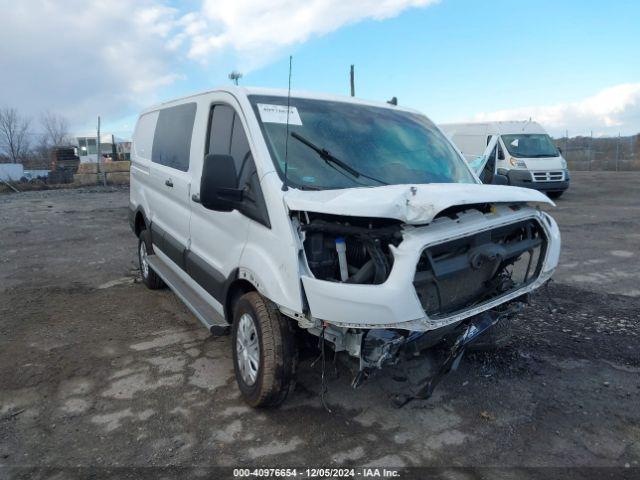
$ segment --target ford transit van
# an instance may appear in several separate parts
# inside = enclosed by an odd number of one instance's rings
[[[552,198],[558,198],[569,186],[570,179],[566,161],[552,140],[538,123],[530,121],[508,121],[499,122],[443,124],[441,128],[460,150],[468,161],[472,161],[479,156],[495,156],[496,174],[506,176],[510,185],[532,188],[545,192]],[[490,151],[485,151],[493,135],[498,137],[497,145]]]
[[[420,112],[392,105],[320,94],[236,87],[226,87],[156,105],[140,113],[133,137],[130,194],[130,224],[137,237],[141,277],[149,289],[169,287],[214,335],[231,334],[236,381],[246,402],[255,407],[281,404],[294,384],[300,335],[318,336],[321,348],[352,358],[357,365],[354,386],[381,368],[436,346],[444,351],[435,374],[406,390],[397,403],[428,397],[440,378],[455,365],[472,342],[486,339],[526,303],[529,294],[550,279],[559,259],[560,237],[556,221],[538,207],[553,203],[544,195],[532,189],[483,184],[439,128]]]

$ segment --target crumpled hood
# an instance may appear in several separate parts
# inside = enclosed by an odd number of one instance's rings
[[[333,190],[309,191],[290,189],[284,194],[285,203],[291,210],[350,216],[396,219],[408,224],[429,224],[438,213],[452,206],[482,203],[523,203],[555,205],[547,196],[538,191],[525,188],[497,185],[448,183],[444,184],[395,185],[375,187],[364,187]]]

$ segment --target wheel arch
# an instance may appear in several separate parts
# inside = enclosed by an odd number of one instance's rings
[[[238,300],[245,294],[253,291],[257,292],[257,288],[251,282],[246,279],[236,277],[229,285],[225,296],[224,311],[225,318],[229,324],[233,324],[233,310]]]
[[[136,208],[130,208],[129,215],[129,222],[132,229],[136,236],[139,237],[142,230],[149,229],[150,225],[148,218],[144,210],[140,205]]]

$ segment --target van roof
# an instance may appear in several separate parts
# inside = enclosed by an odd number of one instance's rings
[[[274,96],[286,98],[289,92],[285,89],[276,89],[257,87],[233,86],[224,86],[169,100],[144,109],[142,113],[153,111],[173,103],[208,94],[219,92],[226,92],[238,98],[253,95]],[[413,109],[401,106],[395,106],[385,102],[379,102],[367,100],[349,96],[335,95],[325,93],[297,90],[291,90],[291,98],[315,99],[321,100],[357,104],[410,112],[419,114],[423,113]]]
[[[482,122],[452,123],[438,125],[444,130],[449,131],[472,130],[477,131],[482,130],[489,134],[504,134],[527,133],[547,133],[543,127],[537,122],[529,120],[523,121],[498,121]]]

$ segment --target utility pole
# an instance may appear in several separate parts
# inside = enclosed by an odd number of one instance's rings
[[[620,138],[620,133],[619,133],[617,138],[616,147],[616,162],[615,164],[616,168],[616,172],[620,171],[619,170],[619,156]]]
[[[350,67],[350,89],[351,97],[355,97],[355,79],[354,66],[353,63]]]
[[[96,148],[96,157],[97,179],[98,184],[100,181],[100,151],[101,147],[100,140],[100,116],[98,116],[97,119],[97,127]]]
[[[566,157],[568,150],[568,130],[569,129],[565,130],[565,159],[566,161]]]
[[[592,169],[593,149],[593,131],[590,132],[590,137],[589,156],[589,171],[593,170]]]
[[[96,141],[97,153],[97,171],[98,183],[101,175],[100,169],[101,151],[101,140],[100,135],[101,137],[100,128],[100,116],[98,116],[97,125],[97,137]],[[104,171],[102,175],[103,186],[107,186],[106,179],[106,174]]]

